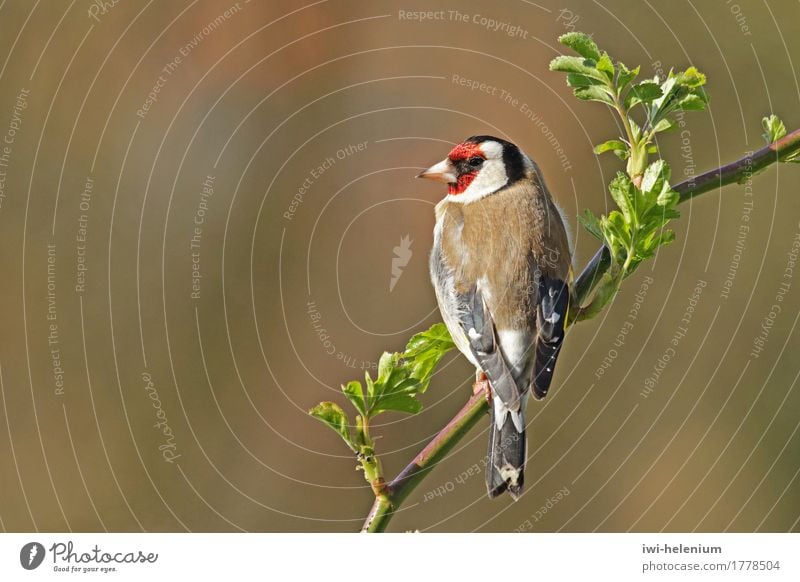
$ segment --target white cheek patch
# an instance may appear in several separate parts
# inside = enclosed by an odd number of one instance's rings
[[[502,159],[487,159],[483,164],[477,176],[465,190],[460,194],[452,194],[447,196],[450,201],[462,203],[466,204],[480,199],[487,195],[494,193],[508,183],[508,177]]]

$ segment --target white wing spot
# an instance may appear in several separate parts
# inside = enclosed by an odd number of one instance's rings
[[[546,318],[546,322],[547,321],[552,324],[556,324],[560,319],[561,317],[559,313],[555,312],[553,312],[549,318]]]
[[[468,331],[468,335],[471,339],[475,340],[480,338],[481,334],[476,331],[475,328],[470,328]]]

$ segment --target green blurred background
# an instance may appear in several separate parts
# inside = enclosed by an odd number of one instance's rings
[[[604,187],[620,165],[614,156],[595,157],[592,145],[618,135],[614,119],[600,104],[575,101],[560,74],[547,72],[561,33],[581,29],[617,58],[651,76],[660,68],[696,66],[709,75],[710,111],[686,114],[684,130],[667,135],[661,145],[677,181],[762,147],[760,117],[774,111],[793,128],[798,127],[800,7],[796,1],[641,2],[605,1],[404,2],[168,1],[101,3],[8,0],[0,5],[0,139],[9,138],[0,210],[0,373],[0,525],[7,531],[118,531],[161,530],[356,531],[372,499],[344,444],[305,411],[322,399],[344,403],[337,387],[371,367],[383,350],[399,350],[410,335],[440,320],[426,270],[439,187],[412,179],[467,135],[490,133],[512,140],[538,161],[554,195],[572,219],[579,270],[598,246],[573,220],[585,207],[602,213],[609,203]],[[797,326],[800,282],[785,272],[799,227],[798,167],[780,166],[754,178],[752,185],[709,193],[682,207],[676,241],[628,280],[614,305],[598,319],[571,328],[548,400],[531,404],[526,495],[519,501],[486,499],[482,473],[464,477],[485,453],[484,422],[417,488],[391,526],[396,531],[775,531],[800,530],[800,400]],[[473,372],[461,355],[442,364],[417,416],[385,415],[375,430],[387,474],[397,473],[469,397]],[[391,287],[394,250],[405,236],[411,240],[408,264]],[[406,12],[443,9],[439,20],[415,21]],[[472,90],[458,82],[462,77],[498,90]],[[751,356],[755,338],[765,334],[764,350]],[[782,311],[762,329],[775,303]]]

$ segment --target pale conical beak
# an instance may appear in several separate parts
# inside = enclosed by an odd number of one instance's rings
[[[458,179],[455,168],[449,158],[446,159],[438,163],[419,174],[416,178],[425,178],[447,183],[456,183]]]

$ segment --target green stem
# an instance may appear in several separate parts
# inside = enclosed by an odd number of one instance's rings
[[[375,455],[374,448],[374,444],[369,433],[369,422],[366,417],[360,416],[357,419],[357,429],[360,433],[362,442],[359,447],[358,458],[364,473],[365,480],[369,483],[376,497],[380,497],[384,493],[385,487],[385,481],[383,475],[382,466],[379,458]]]
[[[363,533],[380,533],[384,532],[387,525],[392,516],[393,510],[393,506],[390,499],[385,495],[376,496],[375,501],[368,516],[365,521],[361,531]]]

